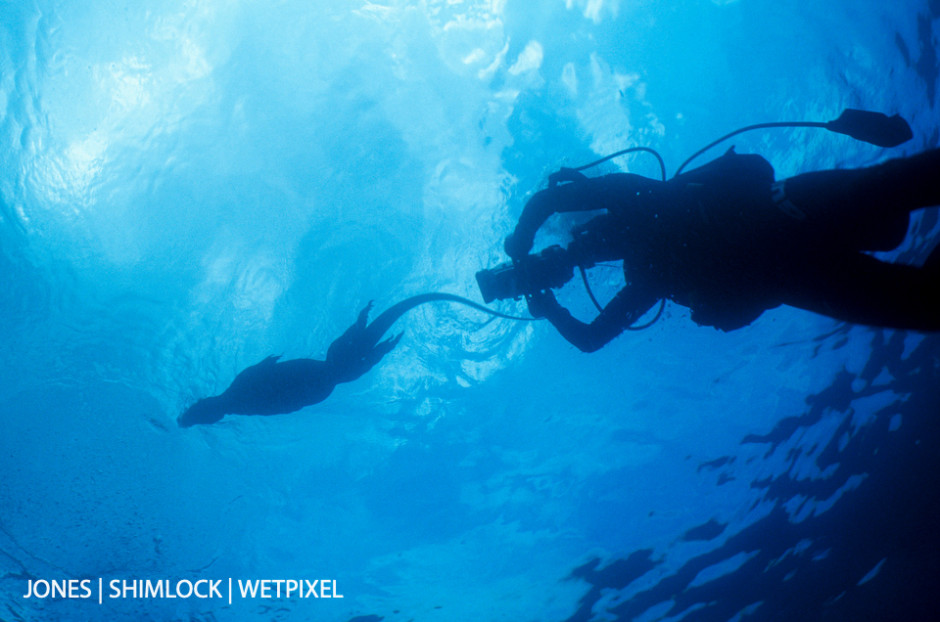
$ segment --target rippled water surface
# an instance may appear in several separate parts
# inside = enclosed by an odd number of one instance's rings
[[[402,319],[403,341],[375,370],[300,413],[275,417],[229,417],[219,424],[179,430],[175,417],[198,398],[222,392],[238,371],[272,354],[318,358],[371,299],[379,311],[411,294],[442,290],[479,300],[473,273],[505,260],[501,245],[528,197],[559,166],[576,166],[630,145],[659,149],[671,172],[698,147],[742,125],[775,120],[831,120],[847,106],[902,114],[916,138],[893,151],[806,129],[761,132],[734,138],[737,151],[763,153],[781,178],[801,171],[867,164],[937,146],[938,2],[747,0],[448,0],[352,2],[177,0],[137,2],[0,1],[0,620],[570,620],[773,620],[924,619],[931,612],[940,541],[936,523],[940,393],[940,342],[933,336],[849,326],[784,307],[731,334],[696,326],[678,305],[647,331],[623,335],[595,355],[578,353],[547,326],[491,320],[466,307],[427,304]],[[335,579],[343,599],[104,600],[23,599],[30,579]],[[895,259],[921,262],[939,235],[935,210],[919,214]],[[657,163],[641,155],[603,166],[657,177]],[[618,272],[600,267],[591,276],[599,297],[616,292]],[[560,295],[578,314],[590,312],[583,288],[573,281]],[[538,243],[559,239],[558,225]]]

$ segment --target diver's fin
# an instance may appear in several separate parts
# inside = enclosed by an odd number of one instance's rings
[[[895,147],[905,142],[913,137],[913,133],[908,123],[903,118],[896,114],[890,117],[882,113],[853,109],[845,109],[838,118],[825,124],[826,129],[847,135],[859,140],[882,147]]]

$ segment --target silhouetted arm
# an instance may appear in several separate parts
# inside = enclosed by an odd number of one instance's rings
[[[620,334],[647,312],[659,299],[651,290],[634,286],[629,286],[624,288],[606,305],[601,313],[589,324],[579,321],[572,316],[569,311],[560,305],[550,291],[541,293],[528,297],[530,311],[533,315],[544,317],[550,321],[564,338],[584,352],[593,352],[599,349]]]
[[[638,175],[621,173],[595,178],[584,177],[576,181],[551,187],[535,193],[527,203],[512,234],[506,238],[504,246],[506,253],[513,259],[518,259],[526,255],[531,249],[536,232],[552,214],[564,212],[589,211],[622,208],[628,205],[640,194],[658,186],[662,183]]]

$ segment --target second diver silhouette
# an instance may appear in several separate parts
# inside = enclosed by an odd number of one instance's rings
[[[503,314],[456,295],[435,292],[417,295],[399,302],[382,313],[370,324],[367,319],[372,306],[371,302],[360,312],[356,322],[329,346],[326,360],[298,359],[279,361],[280,356],[270,356],[258,363],[241,371],[226,390],[219,395],[198,400],[178,417],[177,422],[180,427],[214,423],[221,420],[226,414],[257,415],[287,414],[322,401],[330,395],[337,384],[353,381],[367,372],[398,344],[402,333],[380,342],[383,336],[402,315],[416,306],[430,302],[443,301],[459,303],[497,317],[519,320],[530,320]]]

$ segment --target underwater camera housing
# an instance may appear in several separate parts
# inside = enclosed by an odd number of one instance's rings
[[[573,276],[574,263],[566,250],[556,244],[546,248],[537,254],[529,255],[515,262],[507,262],[490,269],[479,270],[476,274],[476,279],[484,301],[488,304],[494,300],[516,298],[547,289],[560,287],[569,281]]]

